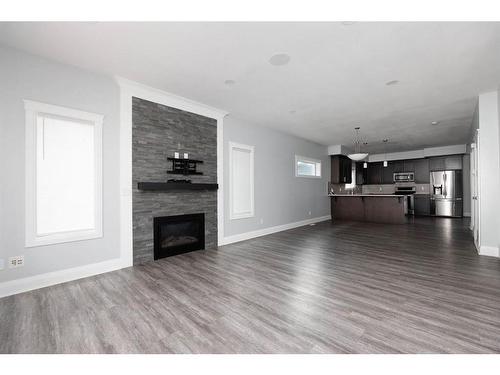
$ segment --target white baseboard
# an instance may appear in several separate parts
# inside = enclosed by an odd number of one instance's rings
[[[463,217],[471,217],[471,213],[469,212],[464,212],[463,215]]]
[[[331,215],[319,217],[314,218],[286,224],[261,229],[253,231],[230,236],[224,237],[223,241],[223,245],[225,245],[250,239],[274,233],[291,229],[327,220],[331,220]]]
[[[478,250],[479,255],[490,256],[496,257],[500,257],[500,252],[498,247],[490,246],[486,246],[482,245],[484,246],[480,246],[479,251]]]
[[[0,283],[0,298],[28,291],[45,287],[70,281],[108,272],[123,268],[123,262],[120,258],[73,268],[56,271],[24,278],[4,282]]]

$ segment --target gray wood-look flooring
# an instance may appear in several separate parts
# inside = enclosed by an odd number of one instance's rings
[[[218,250],[200,251],[169,258],[135,267],[0,299],[0,352],[5,353],[477,353],[500,352],[500,259],[477,256],[465,220],[422,218],[408,225],[389,225],[347,222],[324,222],[222,247]]]

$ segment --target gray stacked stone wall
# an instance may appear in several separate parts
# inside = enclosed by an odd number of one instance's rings
[[[217,183],[217,120],[134,97],[132,105],[132,120],[133,124],[132,137],[133,228],[133,253],[134,265],[153,260],[154,245],[153,238],[153,218],[157,216],[165,216],[198,213],[205,213],[205,249],[217,248],[217,191],[177,191],[173,192],[163,191],[157,192],[141,191],[137,189],[137,182],[165,182],[171,178],[189,178],[194,183]],[[204,161],[197,168],[204,174],[187,176],[167,174],[167,170],[172,168],[166,157],[174,157],[174,152],[179,152],[182,156],[186,151],[190,158]]]

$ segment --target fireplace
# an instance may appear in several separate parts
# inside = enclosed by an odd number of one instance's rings
[[[158,217],[154,217],[154,260],[162,258],[205,248],[205,216],[202,212],[198,214],[194,214]]]

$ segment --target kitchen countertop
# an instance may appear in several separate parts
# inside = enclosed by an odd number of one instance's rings
[[[328,196],[333,197],[402,197],[407,195],[397,194],[328,194]]]

